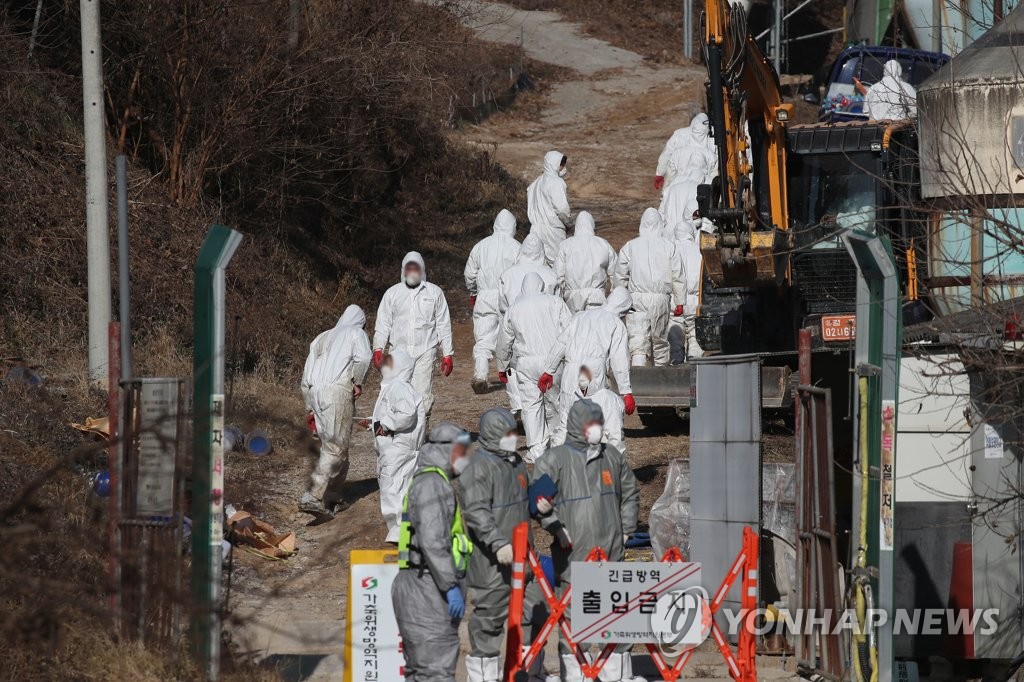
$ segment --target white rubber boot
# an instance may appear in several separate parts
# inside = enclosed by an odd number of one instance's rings
[[[467,656],[466,660],[467,676],[467,682],[486,682],[484,666],[487,659],[477,657]]]
[[[625,682],[646,682],[645,678],[641,676],[634,676],[632,669],[632,657],[630,652],[626,652],[622,654],[622,674],[621,679]]]
[[[640,354],[635,354],[631,356],[631,366],[638,367],[642,367],[647,366],[647,359],[646,355]]]
[[[483,675],[482,679],[486,682],[502,682],[503,671],[500,658],[499,657],[481,659]]]
[[[473,379],[471,385],[473,391],[477,394],[481,394],[486,393],[489,387],[488,378],[489,367],[490,363],[488,358],[484,357],[474,357],[474,370]]]
[[[612,653],[607,659],[597,678],[603,682],[619,682],[624,679],[622,673],[622,665],[623,654],[619,653]]]
[[[560,673],[562,682],[583,682],[583,676],[579,663],[574,654],[562,654],[560,658]]]
[[[700,346],[697,341],[695,326],[695,320],[689,319],[686,323],[687,356],[687,360],[703,357],[703,350]]]

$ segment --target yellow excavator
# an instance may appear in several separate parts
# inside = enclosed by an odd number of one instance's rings
[[[787,206],[786,125],[793,115],[793,105],[782,101],[778,76],[748,31],[745,10],[727,0],[709,0],[702,19],[704,38],[702,44],[708,71],[707,102],[718,156],[719,173],[713,184],[697,190],[701,213],[718,227],[715,234],[702,233],[700,245],[706,274],[715,286],[736,287],[767,285],[783,287],[789,284],[788,252],[791,247]]]
[[[849,350],[855,334],[856,270],[838,236],[846,228],[877,230],[889,236],[897,252],[907,299],[917,299],[915,265],[926,244],[926,222],[913,208],[919,183],[915,126],[865,120],[837,123],[793,124],[794,106],[783,101],[778,76],[750,34],[743,8],[726,0],[708,0],[702,19],[702,50],[707,69],[707,108],[717,152],[718,175],[710,184],[697,187],[699,213],[714,225],[714,231],[699,233],[704,272],[696,324],[697,339],[706,354],[759,354],[763,358],[762,407],[786,411],[792,408],[790,370],[795,367],[798,329],[811,328],[814,351]],[[685,365],[632,369],[632,388],[643,423],[659,428],[689,410],[689,368]],[[815,362],[821,368],[834,361],[836,376],[845,377],[845,353],[825,352]]]

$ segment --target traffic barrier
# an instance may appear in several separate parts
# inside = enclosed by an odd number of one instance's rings
[[[595,680],[618,644],[606,644],[592,664],[583,648],[573,640],[569,619],[565,616],[571,600],[571,585],[559,599],[552,585],[546,578],[537,555],[529,544],[529,525],[523,522],[515,530],[513,536],[513,558],[509,618],[504,676],[505,682],[517,682],[527,679],[526,672],[539,655],[556,626],[561,630],[567,644],[575,656],[585,679]],[[710,636],[714,639],[733,679],[739,682],[756,682],[756,648],[753,619],[756,613],[758,565],[758,535],[749,527],[744,527],[742,548],[709,605],[710,619]],[[525,594],[527,562],[550,610],[549,616],[527,650],[522,640],[522,620]],[[741,579],[741,626],[736,650],[735,655],[714,618],[737,578]],[[695,649],[688,649],[672,665],[668,664],[656,644],[645,644],[664,682],[677,682]],[[662,562],[684,562],[684,558],[677,548],[670,548],[662,558]],[[607,556],[601,548],[593,548],[585,561],[607,561]]]

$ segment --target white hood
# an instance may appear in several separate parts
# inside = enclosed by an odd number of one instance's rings
[[[588,211],[581,211],[577,216],[575,223],[575,230],[574,234],[577,236],[595,236],[595,222],[593,217]]]
[[[516,232],[517,222],[515,217],[511,212],[506,209],[502,209],[497,215],[493,224],[493,234],[503,236],[514,237]]]
[[[404,283],[404,273],[406,265],[410,263],[416,263],[420,266],[421,272],[421,283],[427,281],[427,276],[425,262],[421,254],[415,251],[410,251],[403,258],[399,281]]]
[[[529,262],[538,263],[544,263],[545,256],[543,243],[539,237],[531,233],[524,240],[521,247],[517,263]]]
[[[553,150],[546,153],[544,157],[544,173],[546,174],[558,176],[560,169],[562,160],[566,156],[559,151]]]
[[[690,134],[696,142],[704,143],[710,135],[710,124],[708,116],[704,113],[698,113],[692,118],[690,126]]]
[[[898,60],[888,60],[883,67],[884,76],[888,76],[900,80],[902,79],[902,66]]]
[[[411,356],[405,351],[401,349],[393,349],[389,354],[392,361],[394,375],[392,379],[388,381],[382,381],[382,386],[389,384],[397,380],[407,382],[411,382],[415,368],[415,364]]]
[[[535,272],[530,272],[524,277],[521,292],[521,297],[542,293],[544,288],[544,282],[540,275]]]
[[[657,209],[652,207],[646,209],[642,217],[639,228],[639,235],[663,235],[665,227],[665,222],[661,212]]]
[[[603,309],[613,313],[618,317],[622,317],[632,306],[632,298],[630,293],[625,287],[619,286],[611,290]]]

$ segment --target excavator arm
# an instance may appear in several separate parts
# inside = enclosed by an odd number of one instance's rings
[[[718,154],[719,173],[713,185],[698,188],[698,200],[702,214],[716,226],[716,234],[702,233],[700,245],[706,272],[715,285],[730,287],[768,285],[785,286],[789,281],[788,252],[790,248],[786,176],[786,124],[793,112],[793,106],[782,101],[777,73],[762,53],[747,28],[746,14],[742,7],[727,0],[708,0],[702,19],[704,55],[708,70],[707,91],[708,110]]]

